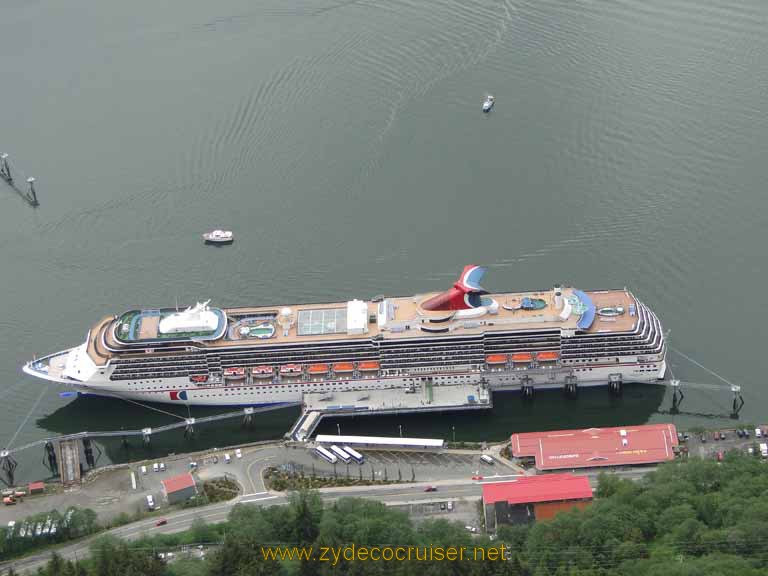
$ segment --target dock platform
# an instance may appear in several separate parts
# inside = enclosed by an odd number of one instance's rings
[[[81,465],[79,443],[77,439],[66,439],[58,442],[58,450],[59,472],[61,481],[64,486],[68,486],[80,483],[81,477]]]
[[[305,393],[304,398],[304,411],[287,435],[292,439],[298,441],[305,441],[309,438],[325,416],[340,417],[372,415],[423,413],[442,411],[481,410],[492,408],[491,396],[487,388],[478,384],[458,383],[457,384],[436,386],[428,385],[411,388],[362,390],[325,393]]]

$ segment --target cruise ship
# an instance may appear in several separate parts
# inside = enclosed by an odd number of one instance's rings
[[[479,285],[486,269],[470,264],[448,291],[407,297],[384,297],[335,303],[231,308],[216,308],[204,302],[180,311],[176,308],[131,310],[101,319],[89,330],[85,343],[32,361],[23,366],[27,374],[70,386],[81,393],[119,397],[140,401],[197,405],[261,405],[302,401],[304,393],[378,389],[405,390],[424,385],[477,384],[492,390],[519,390],[527,394],[539,388],[558,388],[655,382],[664,378],[666,346],[659,318],[627,289],[587,291],[559,285],[545,291],[489,293]]]

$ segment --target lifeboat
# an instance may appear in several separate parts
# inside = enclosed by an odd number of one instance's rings
[[[556,361],[559,357],[559,353],[555,351],[544,351],[536,353],[537,360],[542,361]]]
[[[309,366],[308,371],[310,375],[314,375],[325,374],[329,372],[329,365],[324,363],[318,364],[313,364]]]
[[[354,367],[353,363],[349,362],[342,362],[333,364],[333,371],[336,373],[346,373],[354,371]]]
[[[380,363],[377,361],[366,361],[358,363],[358,367],[360,371],[378,371],[380,367]]]
[[[272,376],[273,372],[273,366],[260,365],[262,366],[256,366],[251,369],[251,373],[252,377],[259,378],[267,378]]]
[[[528,363],[532,361],[533,357],[532,353],[528,352],[518,353],[512,354],[512,361],[515,363]]]
[[[280,374],[285,375],[296,375],[302,373],[302,366],[298,364],[287,364],[280,367]]]
[[[223,372],[223,376],[230,378],[241,378],[245,376],[245,369],[241,367],[231,367],[229,368],[225,368]]]
[[[190,382],[197,383],[205,383],[208,381],[209,377],[208,375],[193,375],[189,377]]]
[[[492,354],[486,356],[486,363],[490,365],[506,364],[507,360],[507,354]]]

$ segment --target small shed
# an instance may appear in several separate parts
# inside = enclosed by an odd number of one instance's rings
[[[166,498],[169,504],[173,504],[185,501],[197,495],[197,489],[195,481],[190,473],[185,473],[166,479],[162,480],[163,488]]]
[[[45,484],[41,480],[37,482],[33,482],[28,484],[28,494],[32,495],[33,494],[39,494],[43,493],[45,489]]]

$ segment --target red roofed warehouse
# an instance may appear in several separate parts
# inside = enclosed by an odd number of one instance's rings
[[[492,532],[500,524],[525,523],[550,518],[562,510],[568,510],[574,507],[583,508],[592,501],[592,490],[587,476],[575,476],[567,473],[536,476],[524,476],[512,481],[487,483],[483,484],[483,502],[486,530]]]
[[[676,427],[671,424],[647,425],[630,426],[619,428],[591,428],[587,429],[513,434],[511,438],[511,450],[514,457],[534,457],[537,470],[552,470],[612,466],[653,464],[674,459],[678,443]]]
[[[184,473],[164,480],[162,482],[164,491],[166,495],[168,503],[172,504],[185,501],[197,494],[196,484],[192,475],[188,473]]]

